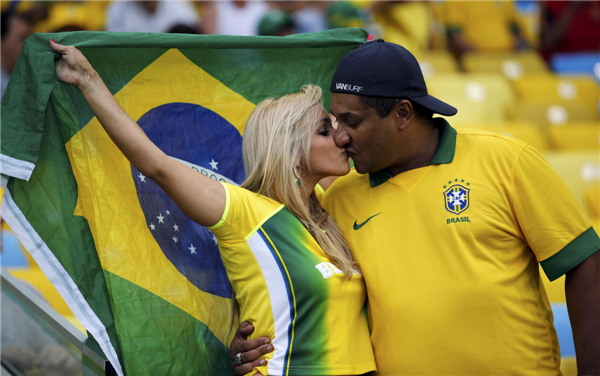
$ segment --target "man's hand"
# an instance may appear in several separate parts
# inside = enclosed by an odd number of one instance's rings
[[[230,346],[230,359],[232,367],[236,376],[244,375],[252,371],[256,367],[264,366],[266,363],[265,359],[258,359],[263,355],[273,351],[273,347],[270,343],[270,339],[266,337],[255,338],[251,340],[247,340],[247,336],[254,331],[254,327],[249,322],[245,321],[240,324]],[[241,359],[243,364],[240,366],[236,366],[235,361],[235,355],[241,352]]]

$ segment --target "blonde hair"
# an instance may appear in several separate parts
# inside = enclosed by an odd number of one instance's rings
[[[349,279],[355,270],[359,270],[358,266],[353,260],[347,243],[339,226],[330,218],[313,191],[310,196],[308,209],[304,203],[296,182],[293,165],[299,164],[301,169],[305,169],[311,172],[310,159],[310,142],[320,119],[322,104],[322,92],[319,86],[313,85],[302,86],[300,93],[289,94],[279,98],[264,99],[253,111],[246,122],[243,141],[243,152],[244,166],[247,178],[242,187],[275,200],[283,204],[296,216],[312,235],[335,266],[346,274]]]

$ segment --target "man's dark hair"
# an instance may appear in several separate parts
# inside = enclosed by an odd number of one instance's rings
[[[380,118],[384,118],[388,116],[396,104],[398,104],[404,98],[397,98],[377,97],[365,96],[359,95],[360,102],[367,107],[375,109],[375,110]],[[406,99],[411,103],[413,107],[414,113],[419,117],[423,119],[427,120],[431,119],[433,115],[432,111],[414,102],[409,99]]]

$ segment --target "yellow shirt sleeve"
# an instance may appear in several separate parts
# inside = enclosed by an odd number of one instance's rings
[[[274,201],[244,188],[221,182],[225,189],[226,193],[226,206],[220,221],[216,224],[208,228],[216,235],[219,240],[227,241],[243,239],[254,230],[267,214],[273,211],[273,207],[281,205]]]
[[[567,185],[545,159],[532,146],[525,146],[518,159],[515,166],[512,196],[515,215],[525,240],[531,248],[540,262],[549,279],[555,279],[566,273],[600,248],[600,240]]]

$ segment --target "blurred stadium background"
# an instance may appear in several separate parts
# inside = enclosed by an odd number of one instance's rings
[[[281,36],[341,27],[364,27],[376,38],[404,45],[418,58],[431,94],[457,107],[459,114],[450,120],[454,127],[473,127],[501,133],[524,140],[541,151],[568,184],[596,229],[600,231],[600,1],[320,1],[178,1],[2,1],[1,80],[3,94],[24,39],[32,33],[91,30]],[[84,329],[3,221],[1,266],[31,288],[55,310],[84,333]],[[543,276],[549,298],[552,303],[561,349],[563,374],[576,376],[575,351],[565,303],[564,277],[552,284]],[[15,319],[2,313],[2,323],[5,327]],[[3,347],[11,340],[4,329],[2,336]]]

